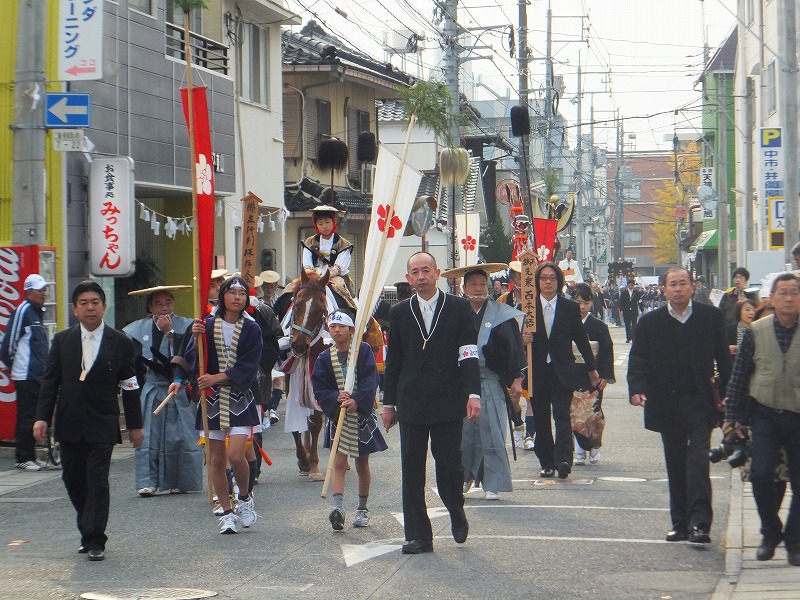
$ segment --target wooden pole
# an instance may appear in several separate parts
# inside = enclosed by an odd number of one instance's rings
[[[369,321],[369,315],[365,316],[367,307],[371,306],[376,293],[381,293],[375,289],[380,268],[373,269],[370,281],[362,283],[361,290],[367,289],[367,296],[361,307],[356,321],[357,326],[348,357],[348,373],[345,386],[350,392],[352,389],[361,338],[366,330],[366,326]],[[416,121],[416,114],[412,114],[409,121],[407,135],[391,200],[390,209],[386,219],[387,224],[395,213],[395,207],[410,144],[412,130]],[[336,431],[333,439],[321,495],[322,499],[326,497],[332,474],[335,457],[338,447],[344,420],[345,411],[341,410],[338,418]],[[385,238],[380,246],[375,264],[381,265],[386,247]]]
[[[537,291],[535,283],[535,273],[537,265],[537,261],[535,253],[528,249],[517,256],[522,265],[520,293],[521,310],[525,313],[524,323],[522,333],[535,333],[537,328],[536,309],[536,299]],[[526,344],[528,370],[527,377],[529,400],[532,398],[532,343]]]
[[[243,227],[241,275],[249,287],[253,287],[255,274],[255,263],[256,241],[258,218],[258,205],[262,203],[261,199],[250,191],[243,199]]]
[[[192,260],[194,288],[193,301],[193,311],[197,318],[202,318],[202,310],[208,299],[200,299],[199,246],[197,192],[197,175],[195,142],[193,100],[192,63],[192,51],[190,33],[190,12],[184,12],[184,56],[187,67],[187,103],[192,191],[192,200],[193,214],[195,226],[193,230],[193,256]],[[209,453],[209,439],[208,416],[206,402],[206,390],[200,390],[200,404],[205,444],[205,454],[206,472],[208,483],[208,498],[209,504],[213,504],[213,493],[211,479],[211,463]],[[195,344],[197,355],[198,377],[206,374],[204,339],[204,334],[196,334],[195,339]]]
[[[153,415],[157,415],[166,407],[168,403],[175,394],[173,392],[168,394],[164,400],[159,404],[153,412]]]

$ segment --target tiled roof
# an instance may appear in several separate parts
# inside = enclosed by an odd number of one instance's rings
[[[323,194],[330,188],[313,179],[305,177],[301,181],[299,186],[295,185],[287,186],[284,191],[284,202],[287,209],[291,212],[307,211],[324,204],[330,204],[329,199],[322,200]],[[353,191],[348,188],[335,186],[334,191],[336,195],[332,205],[350,214],[369,214],[372,209],[372,202],[371,197]]]
[[[403,85],[409,85],[414,79],[390,64],[380,61],[357,49],[350,47],[312,23],[303,28],[304,33],[291,31],[286,29],[282,30],[282,62],[284,66],[325,65],[335,65],[362,72]]]

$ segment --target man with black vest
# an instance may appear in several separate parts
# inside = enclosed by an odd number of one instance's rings
[[[673,267],[666,272],[664,282],[667,305],[645,314],[639,321],[630,354],[627,378],[631,405],[644,407],[644,423],[646,428],[661,434],[668,477],[672,526],[666,537],[669,542],[688,540],[693,543],[710,543],[709,531],[712,521],[711,486],[709,472],[710,435],[719,418],[712,390],[715,360],[719,376],[722,396],[730,375],[730,357],[721,311],[715,307],[691,301],[693,288],[691,276],[685,268]]]
[[[481,383],[474,315],[467,300],[440,291],[437,286],[440,273],[434,257],[426,252],[417,252],[408,259],[406,279],[416,292],[410,299],[397,304],[391,308],[382,420],[387,431],[398,421],[400,431],[404,527],[407,543],[402,546],[403,554],[419,554],[433,551],[433,533],[425,502],[425,484],[428,441],[435,461],[438,494],[450,514],[452,536],[457,543],[464,543],[468,535],[468,524],[464,508],[463,486],[464,478],[461,451],[463,419],[477,420],[481,411]]]
[[[800,503],[794,499],[800,498],[800,386],[798,379],[800,371],[800,336],[798,332],[798,316],[800,312],[800,281],[793,273],[783,273],[774,280],[770,298],[775,314],[758,320],[747,330],[737,353],[726,406],[726,420],[722,427],[728,438],[738,434],[734,427],[737,422],[751,426],[751,456],[750,479],[761,522],[762,541],[756,552],[756,560],[763,561],[771,559],[778,544],[784,540],[789,564],[800,567]],[[788,459],[793,498],[784,528],[778,513],[780,507],[774,480],[780,447],[785,449]]]

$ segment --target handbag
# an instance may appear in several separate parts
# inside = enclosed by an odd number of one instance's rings
[[[605,421],[602,409],[594,405],[597,399],[597,392],[574,391],[570,409],[571,427],[583,450],[598,448],[602,445],[602,437]],[[588,444],[588,448],[584,448],[584,441]]]

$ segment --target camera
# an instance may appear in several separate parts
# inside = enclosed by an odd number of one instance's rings
[[[748,437],[735,436],[728,440],[723,439],[719,445],[710,449],[709,456],[710,463],[717,463],[727,459],[728,465],[732,468],[740,467],[745,464],[750,454],[750,441]]]

